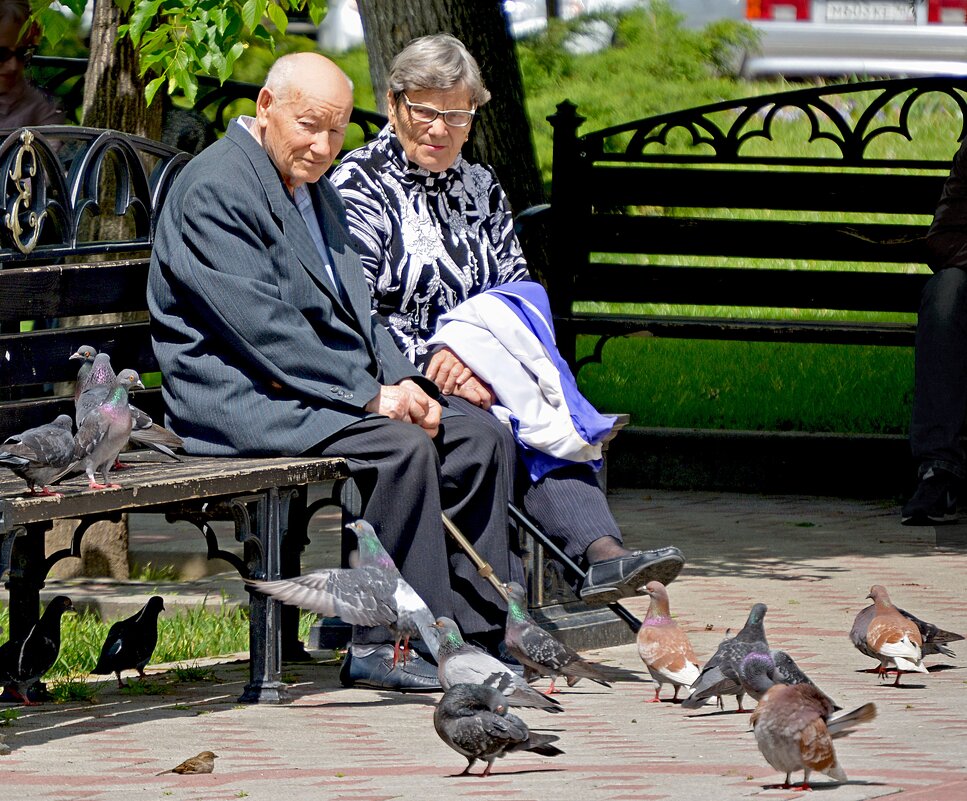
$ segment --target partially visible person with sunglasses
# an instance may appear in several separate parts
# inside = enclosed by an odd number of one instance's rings
[[[40,35],[40,28],[33,23],[24,31],[24,26],[31,13],[29,0],[0,0],[0,129],[14,129],[26,126],[61,124],[65,122],[65,115],[46,95],[27,81],[25,71]]]

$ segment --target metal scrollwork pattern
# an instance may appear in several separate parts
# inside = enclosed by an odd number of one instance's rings
[[[884,137],[895,136],[907,141],[913,141],[914,108],[919,103],[949,103],[953,123],[959,126],[959,139],[964,137],[967,106],[967,79],[956,77],[925,77],[808,88],[718,103],[650,117],[579,136],[576,148],[583,158],[594,161],[698,162],[732,164],[766,164],[777,161],[804,165],[873,166],[890,162],[899,167],[898,159],[871,155],[871,145]],[[795,120],[803,121],[802,136],[792,151],[777,153],[775,147],[777,127]],[[574,108],[561,106],[557,117],[576,115]],[[769,147],[756,150],[756,141],[768,141]]]
[[[4,224],[11,233],[14,243],[21,253],[28,254],[34,249],[39,238],[41,224],[46,214],[46,210],[36,210],[33,205],[32,182],[37,173],[37,155],[33,144],[35,136],[30,130],[23,130],[20,138],[21,146],[16,152],[8,177],[15,186],[15,196],[9,210],[4,216]],[[24,240],[24,221],[30,235]]]

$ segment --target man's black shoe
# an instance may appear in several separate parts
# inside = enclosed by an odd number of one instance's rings
[[[580,597],[588,603],[604,604],[637,594],[640,587],[654,580],[666,585],[677,577],[685,562],[682,552],[673,546],[654,550],[634,552],[627,556],[614,558],[594,563],[588,567],[586,577],[580,590]]]
[[[437,666],[421,657],[415,652],[411,650],[405,666],[400,661],[393,667],[393,644],[385,644],[377,647],[372,653],[365,656],[353,656],[351,645],[340,669],[340,681],[345,688],[355,686],[404,692],[429,692],[442,690],[437,673]]]
[[[901,523],[905,525],[934,525],[950,522],[957,519],[958,490],[962,482],[956,474],[939,467],[930,467],[923,475],[913,496],[901,509]]]

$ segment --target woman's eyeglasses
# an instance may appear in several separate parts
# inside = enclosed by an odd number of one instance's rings
[[[5,47],[0,47],[0,63],[5,63],[12,58],[16,58],[19,61],[26,64],[34,54],[36,48],[32,46],[26,46],[13,49]]]
[[[438,116],[442,116],[446,125],[456,127],[466,127],[471,123],[477,110],[449,110],[443,111],[429,105],[411,102],[403,92],[402,98],[408,109],[411,117],[417,123],[432,123]]]

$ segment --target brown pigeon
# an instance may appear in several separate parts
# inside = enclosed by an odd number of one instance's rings
[[[954,651],[948,647],[949,643],[964,640],[964,636],[953,632],[941,629],[937,626],[921,619],[904,609],[897,607],[897,611],[916,625],[922,637],[922,657],[925,658],[932,655],[939,654],[949,657],[955,657]],[[859,612],[854,621],[850,634],[850,638],[856,648],[871,658],[878,659],[877,655],[870,650],[866,642],[868,628],[876,613],[876,606],[871,604]]]
[[[218,755],[210,751],[203,751],[197,755],[186,760],[174,768],[157,773],[158,776],[168,773],[187,774],[203,774],[212,773],[214,769],[214,760]]]
[[[793,771],[804,770],[803,783],[793,789],[810,790],[809,778],[812,771],[823,773],[839,782],[847,781],[847,777],[837,760],[832,740],[845,735],[855,726],[873,719],[876,714],[875,704],[869,703],[849,712],[834,716],[832,702],[812,684],[787,685],[778,683],[766,690],[750,719],[759,750],[772,767],[785,774],[784,784],[777,786],[787,790],[792,787],[790,779]]]
[[[664,683],[671,683],[674,688],[673,702],[677,699],[680,686],[689,688],[700,673],[698,660],[686,634],[670,616],[668,594],[664,585],[657,581],[649,581],[644,588],[650,599],[648,611],[637,636],[638,653],[657,685],[654,696],[649,702],[659,702],[659,694]]]
[[[886,675],[888,666],[895,666],[897,674],[894,686],[898,686],[902,672],[928,672],[922,661],[923,638],[917,625],[902,613],[893,605],[885,588],[880,585],[873,585],[867,597],[873,600],[874,613],[866,628],[865,635],[860,640],[864,647],[860,647],[851,630],[851,637],[859,650],[881,662],[877,672],[882,676]],[[854,632],[858,626],[854,620]]]

